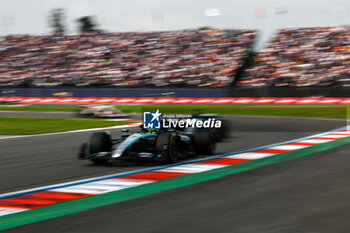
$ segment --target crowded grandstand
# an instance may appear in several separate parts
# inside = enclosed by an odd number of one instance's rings
[[[230,85],[235,77],[238,69],[242,66],[255,39],[257,32],[250,30],[185,30],[181,31],[149,32],[107,33],[96,32],[73,35],[64,35],[56,34],[40,36],[8,36],[0,39],[0,85],[4,87],[8,86],[43,87],[70,86],[80,87],[84,86],[141,87],[222,87]]]
[[[97,32],[72,35],[53,34],[40,36],[21,35],[7,36],[0,39],[0,86],[5,87],[91,87],[197,87],[202,88],[225,87],[234,85],[238,87],[277,86],[350,86],[350,26],[341,27],[295,28],[279,30],[264,49],[254,55],[251,51],[257,37],[257,31],[251,30],[190,30],[155,32],[123,32],[115,33]],[[246,62],[251,59],[255,62]]]
[[[268,46],[259,53],[253,66],[249,67],[246,71],[245,75],[237,84],[240,86],[252,86],[250,87],[264,86],[350,86],[350,26],[346,27],[301,28],[280,29],[268,45]]]

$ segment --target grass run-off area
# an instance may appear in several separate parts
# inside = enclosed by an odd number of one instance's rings
[[[146,110],[155,110],[159,109],[161,113],[193,113],[197,112],[226,114],[231,115],[255,115],[278,116],[312,117],[341,118],[350,118],[350,110],[348,115],[347,112],[348,105],[282,105],[268,104],[264,105],[262,104],[258,105],[250,104],[235,105],[229,104],[225,105],[217,104],[219,105],[208,104],[206,105],[196,104],[179,105],[118,105],[117,108],[127,113],[132,112],[140,113]],[[33,105],[35,106],[11,107],[0,107],[0,110],[15,111],[68,111],[78,111],[80,108],[76,106],[59,106],[61,105],[53,106],[54,105],[48,106]]]
[[[0,135],[26,135],[48,133],[60,132],[74,130],[78,130],[83,129],[104,127],[121,125],[133,123],[130,121],[111,121],[95,119],[83,119],[49,118],[37,118],[15,117],[0,117]]]
[[[0,105],[0,111],[60,111],[67,112],[78,111],[79,107],[73,105],[71,106],[59,106],[61,105],[53,106],[39,106],[41,105],[25,106],[7,105]]]
[[[307,117],[314,117],[337,118],[345,118],[350,115],[350,114],[347,114],[347,106],[333,105],[133,105],[129,106],[118,106],[118,108],[125,112],[132,112],[155,111],[158,109],[162,113],[193,113],[197,112],[206,113],[214,113],[232,115],[254,115],[277,116]]]

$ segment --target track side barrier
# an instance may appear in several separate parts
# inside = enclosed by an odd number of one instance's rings
[[[97,98],[93,97],[78,98],[76,97],[65,97],[61,98],[57,97],[0,97],[0,102],[7,102],[34,103],[56,103],[60,104],[75,103],[82,104],[95,103],[104,104],[102,103],[125,104],[350,104],[350,98],[323,98],[315,97],[293,98],[224,98],[173,98],[169,97],[157,98],[124,98],[102,97]]]

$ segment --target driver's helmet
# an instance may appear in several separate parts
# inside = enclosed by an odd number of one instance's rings
[[[158,129],[148,129],[148,132],[153,134],[157,134],[161,131]]]

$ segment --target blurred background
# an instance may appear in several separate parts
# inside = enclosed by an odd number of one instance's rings
[[[117,1],[105,0],[67,1],[37,0],[33,1],[14,0],[0,2],[0,88],[28,87],[35,88],[64,88],[104,87],[123,88],[127,87],[148,88],[224,88],[225,90],[209,94],[216,96],[247,96],[254,97],[277,96],[347,96],[347,89],[325,88],[321,90],[313,87],[347,87],[350,83],[349,75],[350,49],[350,3],[345,0],[313,0],[223,1],[202,0],[198,1]],[[32,96],[33,92],[11,89],[3,89],[2,93],[13,91],[15,96]],[[50,92],[34,92],[35,96],[47,97],[61,91],[54,90]],[[281,91],[265,87],[287,87],[299,87],[301,88]],[[106,95],[123,97],[134,96],[116,91]],[[73,96],[82,96],[81,91],[73,92]],[[181,96],[193,96],[193,92]],[[170,90],[176,96],[178,91]],[[158,97],[163,92],[154,94]]]

